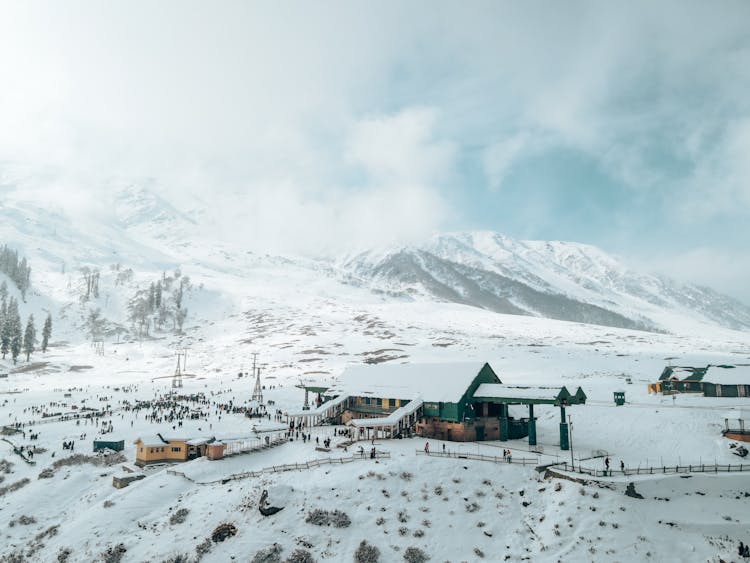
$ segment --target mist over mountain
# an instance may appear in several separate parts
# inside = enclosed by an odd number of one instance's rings
[[[750,329],[750,307],[713,290],[635,271],[595,246],[570,242],[516,240],[494,232],[463,232],[437,235],[417,245],[394,246],[331,258],[267,255],[247,250],[240,241],[213,239],[198,207],[185,211],[148,186],[129,184],[119,188],[107,213],[81,216],[12,197],[4,206],[0,239],[28,257],[33,270],[31,300],[44,303],[43,310],[70,312],[72,302],[80,313],[72,326],[83,332],[90,310],[99,309],[113,331],[133,334],[132,300],[154,280],[177,271],[192,276],[195,291],[187,322],[196,311],[205,309],[208,316],[216,300],[237,303],[248,296],[227,280],[252,280],[261,272],[281,292],[291,278],[305,280],[288,287],[290,292],[316,292],[319,284],[333,284],[338,301],[361,301],[363,290],[377,300],[460,304],[502,314],[538,317],[619,328],[663,332],[678,332],[688,325],[710,325],[739,330]],[[83,268],[102,272],[102,303],[81,296]],[[133,269],[131,278],[121,273]]]
[[[705,320],[728,328],[744,330],[750,327],[750,308],[736,300],[707,288],[679,282],[660,276],[636,272],[602,250],[588,244],[554,241],[518,241],[491,231],[437,235],[422,245],[361,253],[342,262],[352,283],[367,285],[374,290],[396,296],[430,298],[475,306],[500,313],[526,315],[640,330],[671,330],[669,316],[679,316]]]

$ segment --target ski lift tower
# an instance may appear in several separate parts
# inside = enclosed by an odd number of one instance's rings
[[[181,363],[181,358],[185,357],[184,358],[183,363],[183,369],[186,363],[186,359],[187,351],[185,350],[181,352],[177,352],[177,363],[175,372],[172,379],[172,388],[183,388],[182,374]]]
[[[263,402],[263,398],[261,382],[260,377],[260,368],[257,364],[257,353],[253,355],[253,372],[256,378],[255,386],[253,391],[252,398],[253,401],[257,401],[261,405]]]

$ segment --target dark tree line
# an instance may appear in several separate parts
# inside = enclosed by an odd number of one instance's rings
[[[181,332],[187,315],[187,308],[183,306],[184,293],[192,288],[189,276],[184,276],[177,270],[173,276],[167,276],[165,272],[160,279],[151,283],[147,289],[139,289],[129,303],[128,307],[130,320],[138,330],[140,335],[148,335],[150,326],[157,330],[161,330],[170,325],[175,332]]]
[[[30,285],[30,279],[31,269],[25,257],[20,258],[17,251],[10,248],[4,244],[0,250],[0,272],[4,273],[10,278],[20,291],[23,299],[25,300],[26,293]]]
[[[8,296],[6,283],[0,284],[0,352],[4,360],[9,352],[14,365],[22,351],[26,356],[28,362],[31,355],[36,349],[36,331],[33,314],[29,316],[24,330],[22,330],[22,323],[17,299]],[[46,352],[52,332],[52,322],[51,315],[47,316],[42,334],[41,351]]]

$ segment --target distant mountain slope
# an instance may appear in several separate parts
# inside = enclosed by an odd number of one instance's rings
[[[502,313],[528,315],[624,328],[652,330],[669,330],[675,319],[681,317],[742,330],[750,328],[750,308],[737,301],[706,288],[683,284],[661,277],[635,272],[594,246],[566,242],[518,241],[490,231],[438,235],[420,246],[393,249],[383,252],[369,251],[342,261],[341,266],[349,283],[368,286],[375,291],[396,296],[420,297],[465,304]]]
[[[236,303],[271,291],[283,301],[299,294],[310,296],[329,287],[339,305],[369,304],[372,293],[386,299],[405,299],[459,304],[504,314],[521,315],[638,330],[703,333],[710,326],[750,331],[750,307],[708,289],[634,271],[596,247],[577,243],[515,240],[493,232],[444,233],[416,246],[374,250],[341,258],[309,258],[272,256],[246,248],[240,238],[222,237],[208,218],[205,202],[189,198],[174,201],[153,182],[109,182],[96,206],[78,210],[77,205],[57,206],[43,198],[29,196],[48,179],[4,174],[0,165],[0,193],[3,197],[0,226],[0,239],[31,259],[33,294],[45,300],[44,308],[68,315],[71,326],[80,326],[92,308],[100,308],[109,321],[120,326],[128,324],[128,306],[134,294],[166,272],[180,270],[211,295],[211,304],[191,303],[191,311],[206,309],[205,321],[220,320],[215,303]],[[80,300],[81,272],[87,268],[102,272],[102,303]],[[120,269],[135,271],[126,288],[115,282]],[[248,282],[261,280],[252,291]]]

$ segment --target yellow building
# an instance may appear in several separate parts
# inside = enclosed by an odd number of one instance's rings
[[[134,442],[136,446],[136,459],[135,464],[142,467],[149,464],[158,463],[176,463],[198,458],[205,455],[207,446],[215,438],[177,438],[163,437],[160,433],[156,435],[138,439]]]

